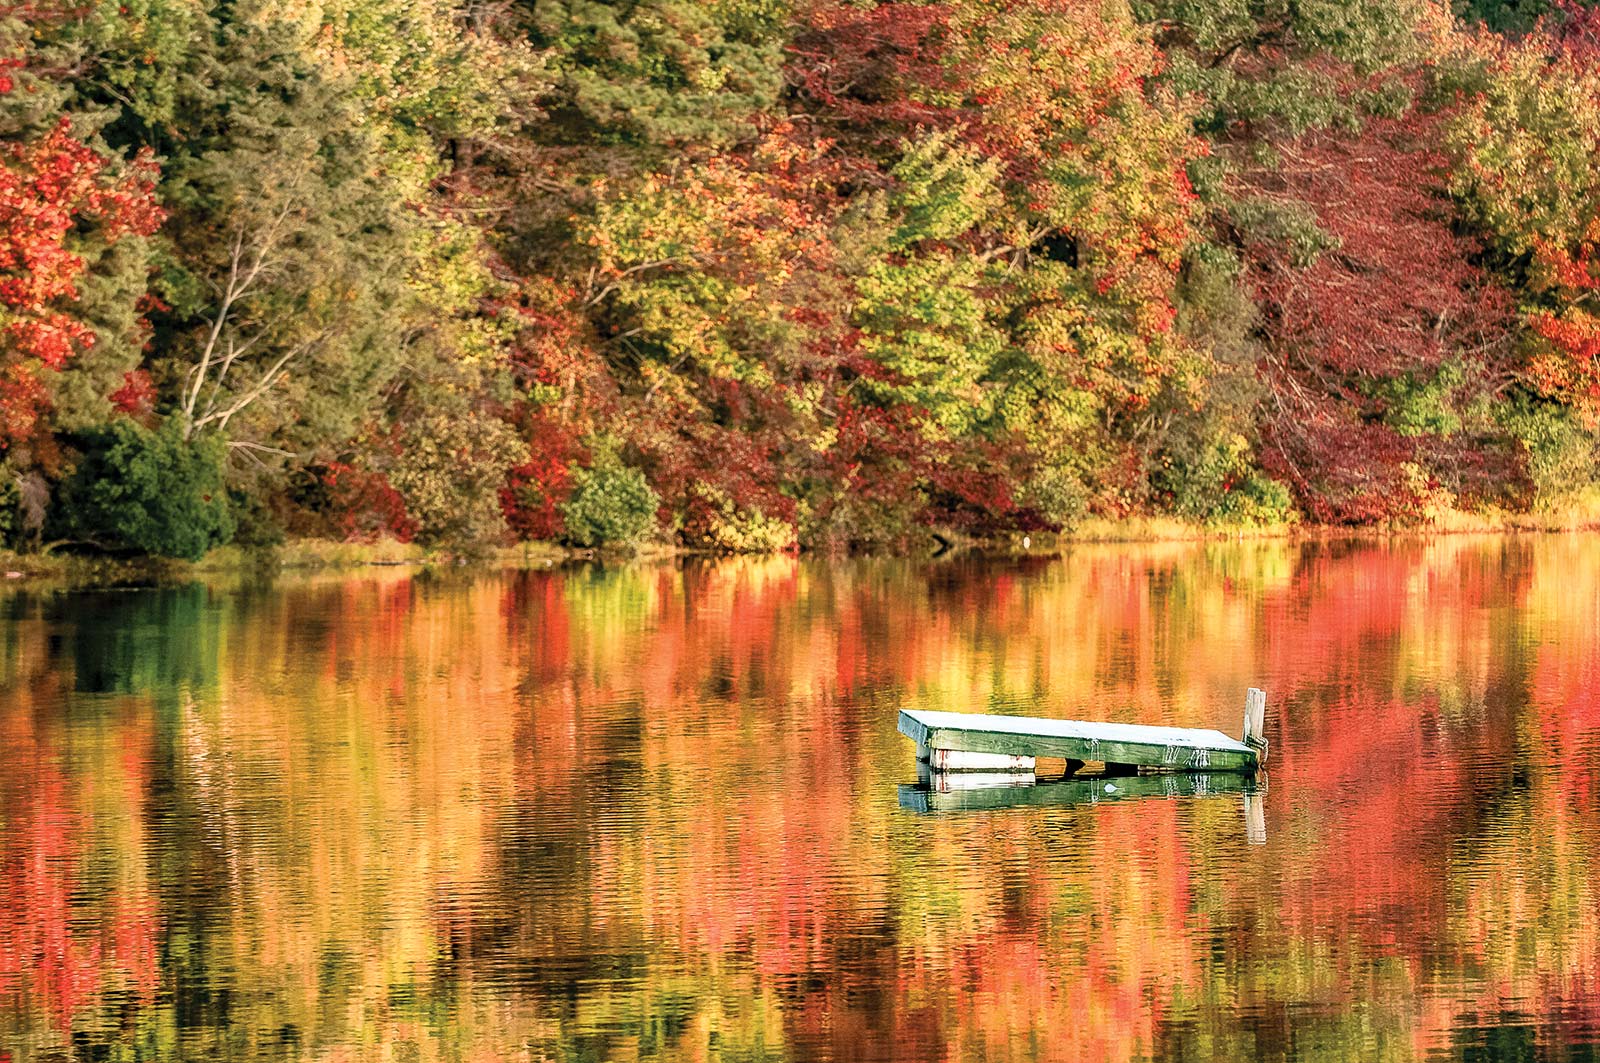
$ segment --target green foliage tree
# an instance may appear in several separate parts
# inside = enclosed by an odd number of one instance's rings
[[[748,136],[752,117],[774,106],[782,83],[781,50],[786,3],[781,0],[651,0],[622,4],[593,0],[551,0],[528,5],[532,44],[549,52],[556,83],[548,102],[552,126],[545,134],[569,143],[659,146],[698,144],[724,145]]]
[[[1519,299],[1525,327],[1492,418],[1519,442],[1536,506],[1563,504],[1596,482],[1596,438],[1600,425],[1600,389],[1594,363],[1597,312],[1594,252],[1597,225],[1594,204],[1600,195],[1600,76],[1594,64],[1595,13],[1569,7],[1562,21],[1545,31],[1510,41],[1491,36],[1469,37],[1439,70],[1440,91],[1465,102],[1454,114],[1449,145],[1454,155],[1451,186],[1464,216],[1485,232],[1495,253],[1491,263]]]
[[[22,528],[21,509],[21,488],[16,478],[10,471],[0,465],[0,548],[16,548]]]
[[[1549,508],[1568,503],[1594,485],[1600,476],[1600,431],[1588,424],[1568,406],[1521,393],[1496,412],[1498,417],[1525,450],[1528,475],[1536,507]]]
[[[1590,206],[1600,192],[1600,74],[1586,56],[1567,55],[1545,37],[1516,43],[1481,39],[1466,40],[1439,72],[1439,90],[1467,101],[1452,118],[1449,144],[1456,159],[1450,185],[1468,219],[1491,235],[1509,261],[1530,254],[1541,241],[1558,247],[1572,244],[1588,224]]]
[[[223,470],[225,448],[219,439],[187,440],[180,420],[171,418],[154,432],[126,418],[82,437],[83,454],[71,479],[63,487],[57,510],[62,534],[112,548],[129,549],[155,556],[195,560],[232,538],[235,528]]]
[[[172,247],[158,282],[170,309],[164,318],[166,344],[156,367],[192,435],[213,432],[262,447],[298,451],[355,433],[377,393],[392,382],[408,346],[409,317],[417,311],[406,281],[420,242],[419,219],[386,169],[382,142],[364,116],[350,80],[326,73],[292,49],[291,27],[242,23],[226,26],[205,94],[193,101],[188,149],[170,163],[165,193],[173,206]]]
[[[1226,142],[1236,140],[1237,131],[1297,136],[1309,130],[1355,122],[1364,111],[1391,110],[1410,93],[1396,77],[1433,52],[1449,37],[1450,26],[1437,7],[1422,0],[1312,0],[1305,2],[1242,0],[1135,0],[1134,13],[1141,22],[1158,27],[1157,43],[1169,55],[1170,65],[1165,75],[1177,92],[1201,101],[1201,127]],[[1355,92],[1346,74],[1353,74],[1362,84]]]
[[[592,467],[575,471],[573,478],[573,491],[561,508],[568,537],[576,544],[587,547],[626,546],[637,544],[654,530],[659,500],[641,472],[612,459]]]

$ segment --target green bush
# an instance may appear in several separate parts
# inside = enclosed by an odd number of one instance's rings
[[[1463,385],[1465,373],[1460,363],[1442,364],[1431,378],[1411,373],[1376,384],[1370,391],[1385,400],[1387,408],[1383,419],[1403,436],[1413,437],[1425,435],[1450,436],[1462,430],[1463,422],[1453,405],[1453,393]]]
[[[0,548],[14,547],[21,531],[21,515],[20,510],[21,492],[15,476],[9,469],[0,466]]]
[[[1206,442],[1195,456],[1186,461],[1174,461],[1156,475],[1157,485],[1168,493],[1168,504],[1173,514],[1213,525],[1263,527],[1293,522],[1296,516],[1292,496],[1287,486],[1267,476],[1254,464],[1248,442],[1241,435],[1224,433]]]
[[[249,549],[258,549],[281,546],[285,541],[286,537],[284,528],[270,508],[262,491],[241,489],[236,485],[229,492],[236,528],[232,541],[237,546]]]
[[[1289,487],[1257,471],[1250,471],[1221,496],[1207,518],[1211,523],[1228,526],[1268,527],[1296,522],[1297,516]]]
[[[1078,472],[1063,464],[1054,463],[1037,470],[1025,488],[1022,497],[1024,503],[1034,508],[1047,520],[1069,530],[1079,523],[1088,513],[1089,492]]]
[[[1594,484],[1600,475],[1600,440],[1595,432],[1585,427],[1569,408],[1519,393],[1499,411],[1499,420],[1506,430],[1525,448],[1528,476],[1534,488],[1536,506],[1545,508],[1560,505]]]
[[[100,546],[127,548],[150,555],[194,560],[231,539],[236,528],[222,469],[227,445],[216,437],[195,443],[183,440],[181,424],[174,417],[154,433],[131,420],[121,420],[82,436],[83,457],[63,489],[60,508],[66,537],[89,540]]]
[[[644,538],[655,526],[659,500],[640,471],[617,464],[606,464],[595,468],[578,470],[573,475],[573,491],[561,509],[569,539],[580,546],[631,545]]]

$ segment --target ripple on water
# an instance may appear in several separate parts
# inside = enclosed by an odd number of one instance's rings
[[[1547,1059],[1592,1058],[1600,1016],[1600,542],[1574,537],[1343,546],[1283,543],[1085,548],[1058,562],[739,560],[418,580],[405,573],[291,579],[238,591],[206,585],[0,598],[0,1044],[16,1061],[103,1055],[206,1059]],[[1269,690],[1270,770],[1255,790],[1058,790],[990,811],[918,813],[901,800],[917,773],[894,719],[901,704],[1237,729],[1245,686]]]

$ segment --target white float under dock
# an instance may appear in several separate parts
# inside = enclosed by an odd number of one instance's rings
[[[1037,758],[1065,760],[1068,775],[1087,762],[1103,762],[1111,772],[1147,769],[1191,772],[1217,771],[1250,773],[1258,770],[1265,758],[1267,744],[1264,736],[1265,694],[1252,688],[1247,696],[1243,741],[1214,730],[904,709],[899,714],[898,730],[917,743],[917,756],[936,772],[978,771],[1023,774],[1034,772]]]
[[[921,813],[960,812],[1025,807],[1070,807],[1178,797],[1193,798],[1242,796],[1248,801],[1258,801],[1266,788],[1265,776],[1239,773],[1198,773],[1178,772],[1118,777],[1077,777],[1059,781],[1034,783],[1031,776],[1021,778],[976,774],[920,774],[918,784],[902,784],[898,790],[900,808]]]

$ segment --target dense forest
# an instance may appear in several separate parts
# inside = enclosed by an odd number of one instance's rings
[[[592,545],[658,536],[713,550],[833,548],[895,541],[927,527],[975,533],[1070,528],[1087,518],[1161,513],[1211,525],[1424,523],[1452,510],[1525,511],[1570,504],[1593,489],[1600,411],[1600,18],[1583,7],[1488,0],[1456,10],[1423,0],[503,0],[27,0],[0,9],[0,547],[64,544],[193,558],[218,543],[385,536],[457,551],[528,538]]]

